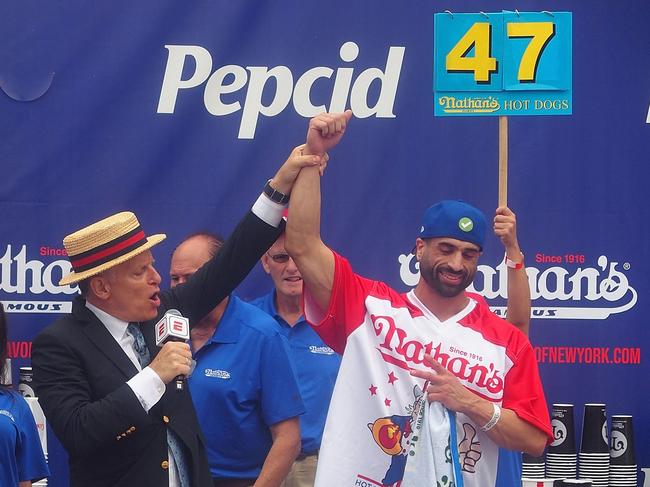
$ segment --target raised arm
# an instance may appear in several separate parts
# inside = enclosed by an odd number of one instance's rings
[[[529,284],[524,263],[524,257],[518,244],[516,226],[516,215],[507,206],[497,208],[494,220],[494,232],[504,245],[506,257],[513,263],[521,264],[521,266],[507,268],[508,280],[508,295],[506,319],[528,336],[531,312],[531,301]]]
[[[183,284],[161,293],[161,299],[167,308],[175,308],[190,319],[190,323],[197,323],[207,314],[245,278],[264,253],[281,234],[282,229],[280,224],[284,206],[270,199],[266,194],[261,194],[251,211],[247,212],[218,253],[195,273]],[[270,187],[278,195],[289,195],[296,178],[302,168],[314,168],[317,173],[322,169],[322,158],[314,155],[304,155],[295,150],[269,182]]]
[[[294,184],[289,205],[289,215],[286,229],[285,246],[301,273],[304,285],[315,302],[322,310],[327,310],[332,289],[334,276],[334,257],[332,251],[322,242],[320,232],[320,213],[321,209],[320,178],[318,167],[305,167],[300,172]],[[323,156],[339,143],[352,115],[351,110],[341,114],[322,114],[310,120],[306,142],[302,154]]]

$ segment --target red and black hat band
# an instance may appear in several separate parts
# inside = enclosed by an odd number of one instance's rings
[[[74,272],[79,273],[94,268],[111,261],[132,251],[146,244],[147,240],[143,231],[139,225],[133,230],[110,241],[87,251],[70,257]]]

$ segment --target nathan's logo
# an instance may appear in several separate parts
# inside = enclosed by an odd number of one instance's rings
[[[441,96],[437,99],[439,104],[445,113],[489,113],[497,111],[500,109],[499,100],[491,96],[485,97],[487,98],[476,96],[469,96],[462,98],[457,98],[453,96]]]
[[[425,344],[408,336],[406,330],[398,327],[391,316],[371,315],[371,319],[374,331],[379,340],[377,349],[386,362],[404,369],[409,370],[414,365],[427,366],[424,362],[424,357],[427,353],[460,379],[465,381],[475,390],[484,397],[494,400],[501,399],[504,384],[503,371],[499,370],[494,364],[471,363],[469,357],[453,356],[444,352],[441,342],[436,345],[432,342]]]
[[[208,377],[217,378],[226,380],[231,378],[231,374],[227,371],[218,369],[214,369],[206,368],[204,371],[205,376]]]
[[[356,118],[366,118],[374,115],[379,118],[395,118],[393,110],[405,49],[404,47],[389,47],[384,70],[374,67],[361,71],[353,81],[354,67],[343,67],[333,68],[324,66],[314,67],[295,77],[288,66],[277,66],[270,68],[266,66],[242,66],[231,64],[218,67],[213,71],[213,60],[210,52],[201,46],[193,45],[165,45],[168,55],[156,113],[174,114],[179,91],[197,88],[205,82],[203,98],[205,108],[212,116],[226,116],[242,110],[238,139],[254,139],[259,116],[273,117],[281,113],[291,102],[296,112],[301,116],[310,118],[322,112],[344,112],[348,102]],[[350,40],[341,46],[338,57],[345,63],[351,63],[359,57],[359,46]],[[311,92],[315,85],[319,85],[318,94],[324,87],[331,95],[328,100],[311,101],[317,97]],[[368,98],[375,100],[373,107],[369,105]],[[379,84],[379,91],[370,87]],[[329,106],[317,103],[329,101]],[[245,91],[237,98],[235,94],[241,91]]]
[[[551,306],[532,306],[532,316],[536,318],[561,319],[604,319],[613,314],[623,313],[634,307],[637,301],[637,292],[629,283],[624,271],[630,268],[628,262],[621,265],[603,255],[598,258],[596,267],[578,267],[571,272],[562,266],[555,266],[544,269],[526,266],[533,305],[537,299],[551,302]],[[507,298],[507,268],[504,261],[494,268],[486,265],[478,265],[474,282],[467,290],[482,294],[486,299]],[[398,256],[401,280],[407,285],[412,287],[416,285],[419,279],[419,264],[412,254]],[[506,306],[492,306],[492,311],[501,316],[505,316]],[[568,303],[583,303],[589,306],[572,306]]]
[[[334,350],[327,346],[322,346],[310,345],[309,348],[310,353],[317,354],[328,355],[332,355],[335,353]]]
[[[70,272],[71,266],[68,260],[58,260],[48,263],[37,260],[27,260],[27,246],[23,245],[13,257],[12,246],[7,244],[5,253],[0,259],[0,292],[18,297],[28,294],[39,295],[44,293],[54,295],[60,294],[69,295],[77,293],[77,287],[65,286],[56,285],[62,276]],[[2,299],[6,312],[40,313],[60,313],[71,312],[71,301],[48,301]]]

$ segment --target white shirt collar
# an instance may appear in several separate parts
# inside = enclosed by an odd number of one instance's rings
[[[120,343],[127,332],[128,323],[110,315],[87,301],[86,302],[86,307],[91,310],[104,325],[116,341]]]

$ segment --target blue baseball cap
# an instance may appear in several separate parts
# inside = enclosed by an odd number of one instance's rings
[[[473,243],[479,246],[482,251],[487,224],[485,216],[480,210],[460,200],[443,200],[428,208],[423,217],[422,224],[418,237],[423,238],[448,237]]]

